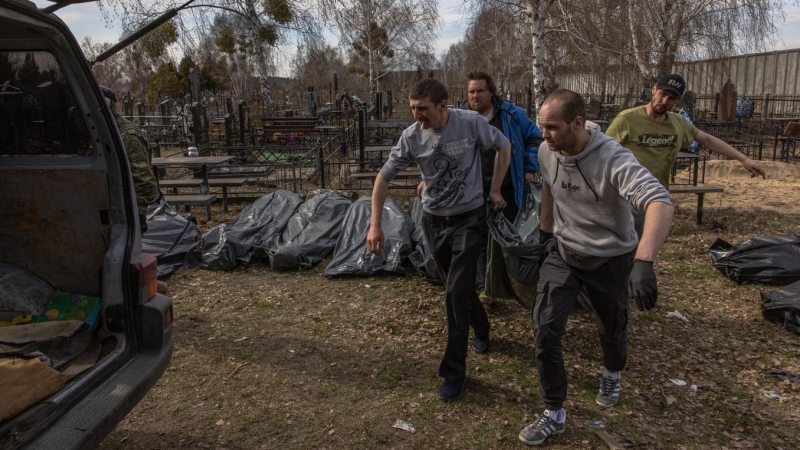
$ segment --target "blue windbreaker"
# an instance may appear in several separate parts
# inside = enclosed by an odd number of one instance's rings
[[[525,181],[524,174],[528,172],[539,172],[538,149],[542,141],[542,136],[540,131],[533,121],[528,117],[524,109],[508,101],[504,101],[496,95],[491,99],[496,113],[500,115],[503,124],[502,133],[511,141],[512,147],[511,158],[509,170],[514,189],[516,203],[518,208],[522,208]],[[463,102],[460,109],[471,109],[468,102]]]

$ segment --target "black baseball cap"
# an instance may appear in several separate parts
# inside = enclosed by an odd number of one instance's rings
[[[680,100],[686,89],[686,82],[683,77],[679,74],[670,74],[662,77],[657,81],[656,87],[661,90],[668,91],[675,93]]]

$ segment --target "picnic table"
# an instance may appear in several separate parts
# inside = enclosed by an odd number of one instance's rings
[[[379,165],[382,166],[383,164],[383,156],[384,152],[390,152],[394,145],[378,145],[374,146],[365,146],[365,153],[370,153],[378,155]]]
[[[200,186],[201,195],[166,195],[167,202],[185,206],[188,213],[191,206],[205,206],[206,214],[207,221],[211,219],[210,205],[216,200],[216,195],[209,194],[208,168],[219,166],[235,158],[232,154],[231,156],[204,156],[192,157],[176,156],[164,158],[153,158],[151,163],[154,168],[179,167],[188,168],[200,168],[202,173],[202,182]],[[158,171],[155,171],[158,182]]]
[[[705,178],[704,174],[705,168],[705,159],[702,155],[685,152],[679,152],[676,158],[676,164],[673,164],[671,177],[671,181],[674,182],[678,163],[681,159],[688,160],[692,168],[690,180],[691,184],[685,185],[670,185],[669,192],[672,194],[693,194],[697,196],[696,222],[702,224],[705,194],[712,193],[721,193],[725,191],[722,187],[716,186],[705,185]],[[699,164],[702,159],[703,165],[703,171],[702,180],[700,180],[700,175]]]

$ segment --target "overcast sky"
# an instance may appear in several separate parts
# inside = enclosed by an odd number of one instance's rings
[[[120,38],[117,30],[107,28],[95,3],[85,3],[66,7],[55,13],[70,27],[79,44],[86,35],[96,42],[115,42]],[[441,0],[439,9],[442,20],[442,26],[439,32],[439,39],[433,44],[437,57],[452,44],[458,41],[464,32],[467,22],[459,11],[465,0]],[[800,48],[800,7],[790,5],[785,7],[786,19],[785,24],[778,24],[780,33],[777,44],[774,50]],[[44,0],[33,0],[39,7],[52,4]]]

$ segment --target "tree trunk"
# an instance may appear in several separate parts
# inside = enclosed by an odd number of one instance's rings
[[[272,95],[271,86],[269,82],[269,66],[264,46],[255,35],[253,42],[254,42],[256,61],[256,70],[258,74],[261,88],[261,92],[264,102],[266,115],[274,117],[276,114],[276,110]]]
[[[640,77],[643,81],[647,81],[652,77],[649,72],[645,58],[635,25],[638,21],[636,11],[635,0],[628,0],[627,5],[628,21],[633,49],[634,62]]]
[[[544,33],[543,17],[549,0],[527,0],[526,4],[529,21],[531,28],[533,56],[532,61],[533,86],[532,89],[534,98],[535,112],[537,118],[540,109],[546,97],[544,70],[544,49],[542,40]]]
[[[258,30],[255,25],[260,23],[255,8],[254,0],[247,0],[246,3],[247,10],[250,15],[251,24],[248,28],[248,33],[250,36],[256,61],[256,70],[260,79],[261,92],[264,102],[266,115],[274,117],[276,114],[276,109],[273,100],[271,86],[269,82],[269,78],[270,72],[266,54],[267,50],[264,44],[259,37]]]

